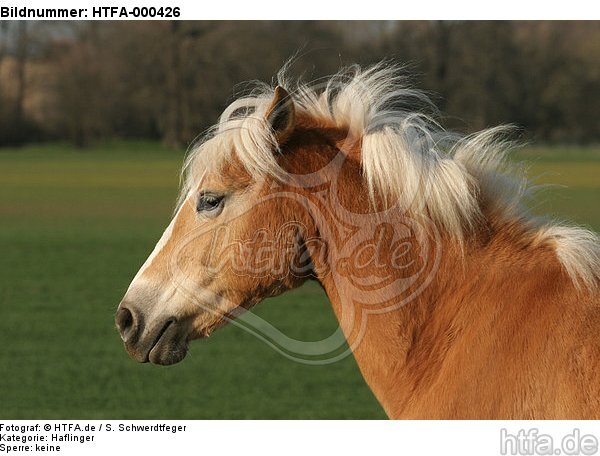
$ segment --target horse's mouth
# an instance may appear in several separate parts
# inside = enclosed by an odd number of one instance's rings
[[[152,364],[167,365],[174,364],[180,362],[187,355],[188,345],[186,339],[177,324],[172,320],[166,322],[157,335],[155,341],[152,345],[148,353],[147,358]]]
[[[175,320],[171,319],[167,321],[155,335],[152,343],[148,347],[145,354],[140,361],[143,362],[149,362],[160,365],[171,365],[179,362],[187,355],[188,345],[186,336],[182,330],[183,329]]]

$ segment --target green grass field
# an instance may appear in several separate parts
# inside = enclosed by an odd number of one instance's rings
[[[114,312],[128,284],[153,247],[170,218],[176,194],[182,155],[151,143],[116,143],[81,152],[59,145],[0,151],[0,309],[0,419],[33,418],[189,419],[200,418],[382,418],[386,417],[366,386],[352,358],[326,366],[308,366],[288,360],[246,332],[232,325],[222,329],[206,341],[193,343],[187,359],[171,368],[138,364],[127,357],[113,323]],[[537,182],[567,185],[544,190],[538,197],[537,210],[600,229],[600,147],[594,148],[533,148],[517,153],[531,163],[531,174],[542,176]],[[288,334],[302,340],[319,340],[334,331],[337,325],[326,298],[317,286],[312,284],[259,306],[255,312]]]

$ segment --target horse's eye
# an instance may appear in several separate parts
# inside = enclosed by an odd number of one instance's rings
[[[199,196],[196,208],[197,212],[209,216],[214,217],[218,215],[221,211],[223,207],[224,195],[206,192],[202,192]]]

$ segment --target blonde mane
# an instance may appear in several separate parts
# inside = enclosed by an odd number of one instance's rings
[[[521,220],[534,231],[536,241],[552,243],[563,266],[575,284],[595,288],[600,280],[600,243],[597,235],[588,230],[541,221],[528,213],[522,201],[532,188],[520,167],[511,164],[505,159],[513,144],[504,139],[508,127],[498,127],[468,136],[447,133],[430,116],[410,108],[419,104],[425,110],[435,111],[428,97],[420,91],[408,88],[398,66],[382,63],[363,70],[357,66],[346,67],[320,84],[309,84],[288,80],[286,66],[279,73],[276,81],[292,95],[296,110],[315,120],[347,131],[349,136],[361,140],[361,164],[366,186],[372,198],[379,197],[384,201],[392,200],[409,214],[430,219],[461,242],[468,231],[476,226],[484,218],[481,206],[485,201],[487,210]],[[286,174],[277,161],[278,145],[265,115],[273,98],[273,90],[269,85],[258,84],[250,95],[236,100],[225,109],[218,122],[200,143],[193,148],[184,165],[180,205],[197,186],[199,177],[203,172],[216,172],[235,155],[251,175],[257,179],[267,176],[278,178]]]

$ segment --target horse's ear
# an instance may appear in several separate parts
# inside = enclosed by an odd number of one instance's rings
[[[295,127],[295,110],[294,103],[290,95],[283,87],[276,86],[273,99],[266,113],[266,119],[273,130],[279,146],[287,141],[293,132]]]

